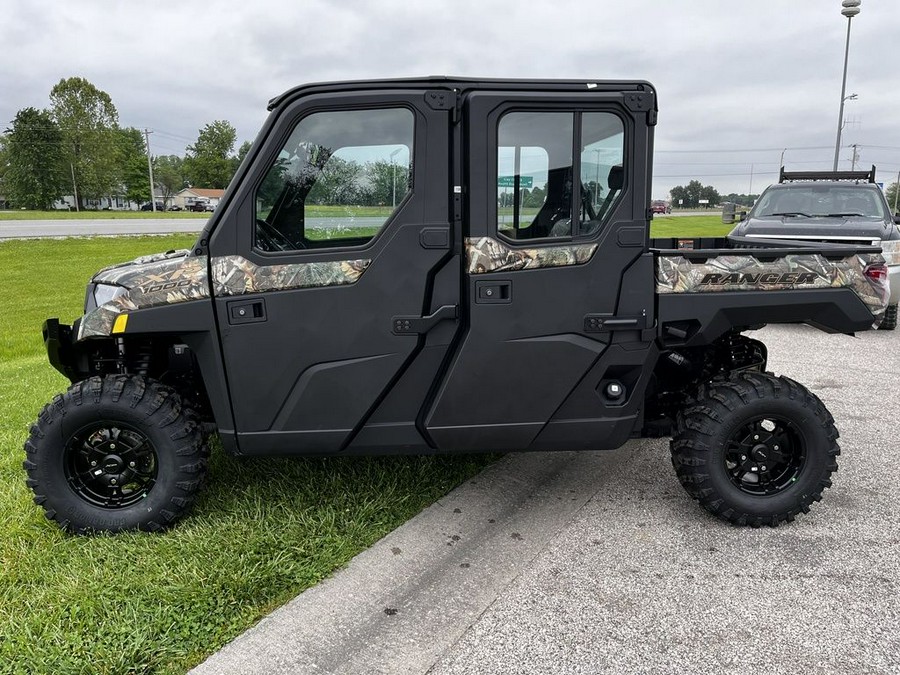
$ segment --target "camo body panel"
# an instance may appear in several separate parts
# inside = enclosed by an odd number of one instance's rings
[[[125,264],[107,268],[96,274],[92,282],[121,286],[127,289],[124,293],[84,315],[78,329],[77,340],[93,337],[110,335],[116,317],[124,312],[209,298],[209,284],[207,270],[207,256],[187,257],[187,251],[182,255],[147,256]]]
[[[889,290],[886,284],[874,284],[864,273],[866,266],[883,262],[882,256],[877,254],[864,254],[852,255],[840,260],[831,261],[818,254],[789,254],[770,262],[762,262],[750,255],[721,255],[702,262],[694,262],[681,256],[659,256],[656,271],[656,289],[659,294],[762,290],[794,290],[851,287],[879,321],[886,308]],[[788,274],[801,275],[808,280],[804,283],[767,283],[745,280],[743,276],[759,277]],[[703,283],[709,275],[738,275],[741,281],[726,283]]]
[[[188,257],[188,251],[178,251],[139,258],[133,261],[105,268],[93,277],[92,282],[125,287],[125,292],[85,314],[79,324],[76,340],[110,335],[117,316],[125,312],[210,298],[210,285],[208,271],[208,258],[204,256]],[[344,285],[355,283],[372,261],[368,260],[299,263],[284,265],[257,266],[239,255],[212,258],[214,295],[229,296],[269,291]]]
[[[335,261],[259,266],[240,256],[226,256],[213,258],[212,269],[215,296],[220,296],[293,289],[346,285],[355,283],[367,268],[372,260]]]
[[[490,237],[466,238],[467,273],[473,274],[578,265],[588,262],[594,254],[598,246],[597,244],[586,244],[540,247],[524,249],[511,248],[499,241]]]

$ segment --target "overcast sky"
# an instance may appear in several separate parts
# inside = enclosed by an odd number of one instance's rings
[[[499,1],[297,0],[293,2],[210,0],[197,4],[180,1],[7,0],[0,18],[0,121],[5,127],[23,106],[47,107],[50,88],[62,78],[81,75],[111,95],[123,126],[149,127],[153,154],[182,153],[206,122],[227,118],[238,130],[238,142],[253,139],[265,116],[267,99],[294,85],[313,81],[429,75],[650,80],[658,89],[660,113],[656,134],[654,197],[666,197],[669,188],[696,178],[725,192],[751,190],[758,192],[775,179],[782,148],[787,169],[830,169],[835,141],[847,20],[840,13],[840,0],[669,0]],[[896,36],[900,25],[900,0],[863,0],[861,14],[853,19],[847,91],[859,97],[846,105],[843,145],[859,144],[860,165],[878,164],[878,180],[895,180],[900,166],[900,58]],[[842,168],[849,168],[850,148],[842,148]]]

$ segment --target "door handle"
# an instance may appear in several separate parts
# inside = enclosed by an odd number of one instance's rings
[[[446,320],[456,320],[458,317],[458,305],[445,305],[440,307],[431,314],[426,316],[394,316],[391,321],[392,323],[392,332],[397,335],[419,334],[426,333],[436,326],[439,323]]]
[[[266,316],[265,301],[261,299],[249,301],[232,301],[227,303],[228,322],[232,325],[266,321]]]
[[[475,302],[481,304],[507,304],[511,302],[511,281],[507,280],[482,280],[476,281],[475,288],[476,286]]]

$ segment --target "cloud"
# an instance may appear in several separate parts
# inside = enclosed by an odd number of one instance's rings
[[[123,3],[83,0],[75,4],[36,0],[7,6],[0,34],[6,57],[0,65],[0,120],[7,124],[23,106],[46,107],[50,88],[61,78],[80,74],[113,96],[122,124],[152,128],[154,152],[181,152],[205,123],[226,118],[237,127],[239,140],[252,139],[265,117],[267,100],[294,85],[313,81],[439,74],[470,76],[651,80],[658,89],[660,102],[654,196],[664,196],[669,187],[696,177],[725,191],[745,191],[753,164],[755,190],[774,178],[782,147],[789,168],[829,168],[835,136],[846,23],[837,0],[761,0],[739,3],[718,0],[499,2],[463,0],[410,3],[396,0],[327,2],[238,1]],[[862,144],[861,160],[891,174],[900,168],[900,130],[893,117],[900,106],[892,31],[900,19],[900,3],[867,0],[853,23],[848,89],[859,97],[848,104],[845,142]]]

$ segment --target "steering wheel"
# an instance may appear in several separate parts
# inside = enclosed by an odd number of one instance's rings
[[[256,233],[257,241],[261,248],[267,251],[284,251],[301,249],[306,248],[302,243],[298,243],[293,241],[272,224],[265,220],[256,218]]]

